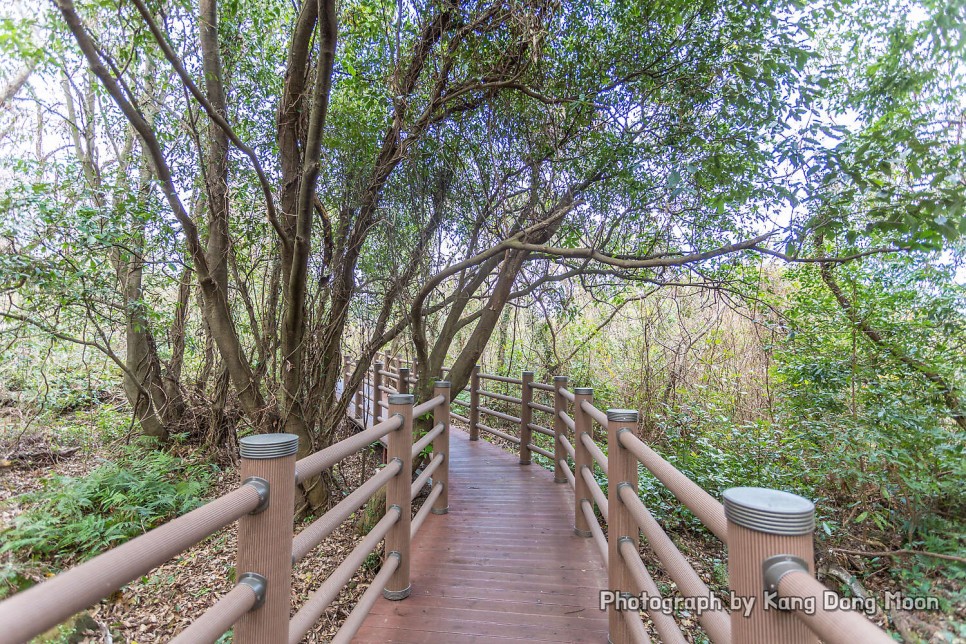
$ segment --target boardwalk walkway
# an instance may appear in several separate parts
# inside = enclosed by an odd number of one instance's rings
[[[598,609],[598,591],[606,587],[606,572],[591,539],[577,537],[573,531],[573,497],[568,485],[554,484],[552,473],[538,465],[520,466],[518,457],[484,441],[470,442],[466,433],[454,429],[451,436],[449,514],[429,516],[412,545],[412,596],[402,601],[379,599],[353,641],[427,643],[500,642],[511,640],[602,643],[607,641],[607,615]]]

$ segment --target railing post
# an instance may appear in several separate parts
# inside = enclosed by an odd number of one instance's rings
[[[532,422],[532,409],[529,407],[532,400],[532,383],[534,380],[534,371],[523,371],[521,377],[522,381],[521,392],[521,409],[520,416],[521,420],[520,431],[521,444],[520,445],[520,464],[531,464],[532,456],[529,446],[532,442],[532,431],[529,426]]]
[[[410,368],[400,367],[397,373],[398,374],[397,389],[398,393],[410,393],[410,384],[409,380],[410,376]]]
[[[731,615],[732,641],[744,644],[765,644],[771,642],[801,644],[818,642],[816,636],[790,611],[763,609],[766,588],[763,564],[770,556],[783,555],[806,567],[810,574],[814,575],[813,535],[814,527],[814,503],[791,493],[762,488],[740,487],[726,490],[723,495],[725,515],[727,519],[729,590],[737,597],[756,598],[746,618],[741,610],[732,610]]]
[[[577,535],[583,537],[591,537],[592,533],[581,508],[582,499],[592,500],[587,484],[582,475],[582,467],[588,467],[593,472],[593,464],[592,457],[580,438],[586,433],[593,439],[592,426],[592,418],[581,408],[584,401],[593,403],[593,388],[583,387],[574,389],[575,399],[575,410],[574,414],[575,428],[573,445],[575,452],[574,464],[575,482],[575,513],[574,530]]]
[[[383,393],[380,388],[383,382],[383,377],[380,371],[384,370],[384,363],[380,361],[373,362],[373,374],[372,385],[373,391],[372,395],[373,417],[373,423],[377,424],[384,418],[381,405]]]
[[[382,591],[385,598],[392,600],[401,600],[409,596],[411,591],[410,578],[410,551],[411,503],[413,427],[413,414],[414,396],[410,394],[392,394],[388,396],[389,406],[389,417],[400,415],[403,419],[402,427],[388,435],[388,446],[387,463],[397,459],[403,464],[399,473],[388,482],[386,495],[387,513],[395,506],[400,509],[400,518],[390,530],[385,539],[385,553],[388,558],[393,552],[398,553],[401,561]]]
[[[265,581],[265,595],[261,606],[245,614],[235,625],[233,641],[239,644],[256,644],[287,641],[291,598],[292,544],[293,532],[296,454],[299,440],[295,434],[276,433],[247,436],[240,440],[240,469],[242,481],[255,482],[264,489],[262,505],[252,513],[239,519],[237,531],[237,578],[250,573],[263,577]]]
[[[567,406],[567,401],[559,391],[565,387],[568,382],[568,376],[553,376],[554,390],[554,446],[553,450],[554,456],[554,481],[559,484],[567,483],[567,479],[560,464],[560,460],[567,458],[567,454],[560,440],[561,436],[566,436],[567,426],[559,415],[562,411],[566,412]]]
[[[445,400],[434,409],[434,426],[442,423],[444,427],[443,431],[433,440],[433,454],[443,454],[444,459],[435,472],[434,485],[442,485],[442,491],[436,500],[431,510],[434,515],[446,514],[448,510],[449,467],[450,457],[449,445],[450,431],[450,405],[451,385],[450,381],[436,381],[434,388],[434,397],[442,395]]]
[[[366,424],[366,420],[364,417],[364,404],[363,400],[364,396],[364,390],[366,385],[367,375],[368,374],[364,373],[361,381],[355,392],[355,398],[356,416],[362,423],[364,427]]]
[[[349,382],[351,374],[351,358],[347,355],[343,355],[343,365],[342,380],[343,386],[342,395],[344,396],[349,393]],[[350,403],[347,407],[347,413],[351,415],[353,414],[354,410],[351,402],[353,398],[349,397]]]
[[[480,367],[477,363],[473,368],[471,375],[470,388],[469,441],[475,441],[479,440],[480,432],[478,425],[479,421],[479,400],[480,380],[479,375]]]
[[[608,569],[609,589],[625,594],[636,594],[633,578],[623,560],[619,545],[624,540],[632,539],[636,550],[639,546],[639,529],[620,497],[620,488],[630,485],[637,492],[637,462],[635,457],[620,445],[619,437],[622,432],[635,430],[638,423],[638,412],[634,410],[618,409],[609,409],[607,413],[608,423]],[[631,632],[618,610],[612,605],[609,610],[609,627],[610,641],[614,644],[623,644],[633,641]]]

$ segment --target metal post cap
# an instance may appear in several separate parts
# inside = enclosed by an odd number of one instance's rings
[[[574,390],[575,395],[593,395],[593,391],[594,391],[592,387],[576,387]]]
[[[398,394],[390,394],[388,397],[388,403],[391,405],[414,405],[414,394]]]
[[[623,409],[608,409],[606,414],[609,421],[622,422],[638,422],[639,418],[639,413],[637,410]]]
[[[562,375],[557,375],[552,378],[556,382],[565,382],[569,380],[568,376]]]
[[[243,437],[239,441],[241,458],[259,460],[281,458],[297,453],[299,438],[296,434],[280,433],[260,434]]]
[[[434,386],[440,388],[450,388],[451,386],[451,382],[446,380],[439,380],[435,381]]]
[[[791,493],[764,488],[750,487],[737,487],[728,489],[723,494],[725,515],[728,520],[740,526],[762,533],[792,536],[811,534],[815,529],[814,504],[807,499]]]

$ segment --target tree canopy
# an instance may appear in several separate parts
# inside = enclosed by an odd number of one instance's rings
[[[0,27],[4,64],[0,284],[5,332],[46,334],[102,352],[123,374],[125,391],[143,432],[163,438],[185,427],[219,446],[239,427],[297,433],[304,453],[329,443],[362,369],[339,389],[344,355],[365,364],[383,346],[411,344],[420,369],[418,392],[426,397],[445,360],[455,387],[462,389],[508,306],[538,299],[549,313],[566,302],[552,295],[561,284],[576,284],[593,299],[623,304],[657,287],[686,284],[741,290],[741,262],[764,256],[774,263],[813,263],[853,324],[861,324],[838,280],[843,264],[898,254],[960,252],[964,207],[963,3],[865,0],[806,3],[464,1],[223,2],[55,0],[10,8]],[[893,353],[945,397],[949,417],[964,421],[954,374],[899,346]],[[861,317],[864,334],[874,342],[874,321]]]

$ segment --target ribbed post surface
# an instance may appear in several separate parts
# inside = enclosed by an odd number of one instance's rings
[[[574,528],[577,535],[584,537],[591,537],[592,533],[586,518],[581,508],[581,503],[583,499],[591,500],[591,496],[585,479],[581,474],[583,467],[588,467],[593,471],[593,463],[592,458],[581,438],[586,432],[592,439],[592,418],[581,408],[584,401],[593,403],[593,388],[576,388],[574,392],[575,396],[575,410],[574,414],[575,428],[573,445],[575,452],[575,483]]]
[[[566,435],[567,429],[566,425],[560,416],[561,411],[565,412],[567,408],[567,401],[559,390],[565,389],[568,381],[567,376],[554,376],[553,380],[554,390],[554,421],[553,425],[554,433],[554,445],[553,449],[555,465],[554,470],[554,481],[557,483],[567,483],[567,478],[560,463],[561,459],[566,459],[568,455],[559,438]]]
[[[385,552],[387,556],[394,552],[399,554],[400,562],[383,591],[384,596],[391,600],[399,600],[408,597],[411,591],[410,582],[410,552],[413,416],[414,397],[410,394],[393,394],[388,397],[390,416],[400,415],[404,419],[401,427],[387,435],[388,443],[387,459],[390,462],[397,458],[402,464],[401,470],[387,485],[387,513],[394,505],[400,509],[400,519],[394,525],[386,537]]]
[[[445,429],[433,440],[433,454],[444,454],[444,460],[435,472],[434,481],[434,486],[442,486],[442,490],[434,503],[431,511],[435,514],[444,514],[448,512],[449,502],[449,475],[450,453],[449,445],[450,435],[450,404],[451,386],[449,381],[436,381],[434,388],[434,397],[442,395],[445,400],[434,409],[434,426],[442,423]]]
[[[385,418],[383,408],[381,404],[383,397],[383,393],[380,388],[383,383],[383,377],[380,371],[384,370],[384,363],[376,360],[373,364],[372,395],[372,403],[374,423],[375,425]]]
[[[238,550],[236,571],[239,578],[246,573],[256,573],[266,579],[266,596],[260,607],[245,614],[236,624],[233,641],[239,644],[260,644],[266,642],[286,642],[288,638],[288,621],[291,598],[291,544],[293,535],[295,464],[299,438],[292,434],[264,434],[245,437],[240,440],[241,474],[242,481],[254,476],[268,482],[268,505],[260,512],[242,517],[238,522]]]
[[[814,526],[814,505],[809,501],[794,494],[761,488],[731,488],[724,492],[724,507],[727,520],[729,587],[736,597],[756,598],[747,618],[740,609],[731,612],[732,641],[744,644],[769,644],[777,641],[786,644],[803,644],[817,642],[817,638],[792,612],[773,609],[765,610],[763,564],[766,559],[775,555],[789,555],[804,560],[810,574],[814,574],[813,534]]]
[[[400,367],[398,371],[399,378],[397,384],[397,392],[405,394],[410,392],[410,368]]]
[[[479,399],[480,381],[479,377],[480,365],[474,365],[471,375],[470,396],[469,425],[469,441],[475,441],[479,440],[480,430],[478,426],[479,420]]]
[[[623,593],[637,594],[641,589],[636,589],[634,580],[623,559],[620,549],[620,539],[625,538],[631,539],[636,549],[639,545],[639,530],[628,509],[620,497],[620,487],[631,486],[636,495],[637,485],[637,460],[630,452],[621,446],[618,435],[623,431],[635,431],[638,423],[638,411],[611,408],[607,411],[608,423],[608,567],[609,589]],[[612,605],[609,609],[609,637],[612,644],[628,644],[634,641],[631,630],[621,614]]]
[[[349,378],[350,380],[352,369],[352,361],[348,355],[344,355],[343,360],[342,380],[343,386],[343,394],[348,393]],[[348,413],[352,414],[352,409],[350,408]]]
[[[362,398],[364,390],[366,376],[364,372],[363,375],[362,380],[354,393],[355,417],[361,421],[364,427],[365,425],[365,419],[363,416],[363,402]],[[353,366],[358,366],[358,364]]]
[[[521,440],[520,449],[520,464],[530,464],[532,459],[531,451],[528,445],[532,443],[532,431],[529,426],[532,422],[532,410],[529,406],[532,400],[532,389],[531,384],[534,380],[534,372],[530,371],[523,371],[521,376],[522,384],[521,389],[520,436]]]

